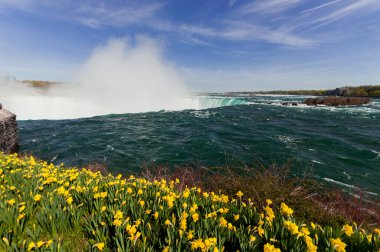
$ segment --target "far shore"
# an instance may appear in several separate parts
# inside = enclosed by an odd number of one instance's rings
[[[380,98],[380,85],[367,85],[363,86],[349,86],[332,89],[310,90],[284,90],[262,91],[243,91],[239,92],[235,91],[233,92],[211,93],[203,93],[207,95],[218,96],[228,96],[232,97],[236,96],[245,96],[250,97],[248,96],[265,95],[291,95],[314,96],[326,96],[357,97],[361,97]]]

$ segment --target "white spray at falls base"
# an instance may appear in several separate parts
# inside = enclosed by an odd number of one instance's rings
[[[0,100],[7,109],[17,114],[18,119],[66,119],[86,117],[115,113],[129,113],[168,110],[181,110],[187,108],[189,102],[184,102],[189,96],[184,84],[172,65],[166,64],[162,56],[161,48],[156,41],[146,37],[138,37],[134,46],[121,39],[112,39],[103,47],[98,47],[75,76],[71,84],[53,84],[47,89],[29,87],[20,83],[0,83]]]

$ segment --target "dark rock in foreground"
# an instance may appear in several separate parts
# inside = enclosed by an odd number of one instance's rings
[[[18,132],[16,120],[16,115],[15,115],[8,111],[4,109],[0,108],[0,152],[8,153],[12,153],[17,151],[18,145]]]
[[[329,106],[336,106],[355,105],[359,105],[368,104],[371,100],[370,98],[364,97],[338,97],[334,97],[310,98],[306,99],[303,103],[310,106],[324,105]]]
[[[296,102],[284,102],[282,103],[281,104],[281,105],[286,106],[298,106],[298,103]],[[271,104],[270,102],[269,104]]]

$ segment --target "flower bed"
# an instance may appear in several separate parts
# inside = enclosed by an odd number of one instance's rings
[[[375,229],[370,233],[347,224],[340,228],[322,227],[317,224],[304,222],[293,217],[293,210],[283,203],[277,209],[268,198],[265,208],[261,209],[255,206],[255,199],[251,199],[239,191],[232,199],[226,195],[210,192],[205,192],[195,187],[178,190],[176,186],[180,181],[150,181],[132,176],[126,179],[121,176],[104,176],[99,172],[93,172],[86,169],[67,168],[36,160],[32,157],[0,154],[0,178],[1,184],[0,207],[0,251],[7,251],[192,251],[364,251],[378,251],[380,247],[380,229]]]

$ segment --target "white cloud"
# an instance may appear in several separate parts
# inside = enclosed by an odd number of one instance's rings
[[[195,37],[195,36],[190,35],[186,35],[184,36],[180,36],[179,41],[183,43],[191,45],[208,46],[214,46],[213,44],[201,39]]]
[[[313,8],[307,9],[302,11],[301,13],[305,13],[314,11],[319,9],[324,8],[331,5],[341,2],[343,0],[335,0],[333,1],[319,5]]]
[[[294,47],[306,47],[314,45],[316,43],[314,41],[302,38],[296,35],[290,34],[287,30],[283,29],[279,29],[275,30],[267,27],[254,25],[248,22],[239,21],[232,21],[228,22],[225,22],[223,29],[218,30],[205,27],[184,25],[179,27],[180,31],[181,30],[195,35],[207,37],[212,37],[229,40],[242,41],[255,41],[259,40],[275,44],[284,45]]]
[[[228,8],[229,6],[230,8],[234,6],[238,0],[229,0],[228,4]]]
[[[289,46],[296,47],[306,47],[314,45],[315,43],[314,41],[300,37],[296,35],[292,34],[286,29],[272,29],[264,26],[260,26],[254,25],[248,22],[231,22],[230,26],[227,30],[222,33],[222,36],[230,39],[241,40],[260,40],[276,44]]]
[[[360,10],[371,11],[376,7],[380,7],[380,0],[334,0],[303,11],[300,13],[309,13],[313,15],[296,15],[286,16],[279,13],[304,4],[308,0],[257,0],[241,5],[215,20],[213,25],[200,23],[195,25],[193,24],[179,23],[174,20],[161,17],[165,4],[161,2],[146,3],[128,0],[121,5],[116,5],[107,1],[93,1],[87,0],[83,1],[67,0],[58,1],[50,0],[39,1],[33,0],[0,0],[0,10],[7,8],[54,19],[60,19],[67,22],[76,23],[96,29],[106,26],[127,27],[134,25],[144,26],[147,28],[167,34],[174,34],[179,41],[193,45],[208,46],[214,43],[211,39],[215,39],[230,41],[261,41],[272,44],[304,48],[324,43],[319,35],[325,31],[311,33],[310,31],[359,11]],[[335,8],[330,8],[322,15],[315,11],[330,6]],[[227,4],[231,7],[236,4],[237,0],[229,0]],[[265,14],[265,19],[258,18],[256,14]],[[282,18],[281,22],[273,21],[280,16]]]
[[[255,13],[274,13],[281,12],[295,6],[296,5],[302,1],[300,0],[256,0],[256,1],[248,3],[240,8],[239,12],[241,15],[245,15]]]
[[[86,6],[86,9],[78,9],[72,17],[74,19],[78,16],[85,15],[91,17],[93,19],[98,21],[98,23],[106,25],[123,26],[130,24],[134,24],[142,22],[149,20],[154,17],[156,12],[162,8],[162,4],[157,3],[149,5],[143,5],[129,4],[124,7],[117,6],[113,7],[109,7],[102,6],[102,9],[99,10],[90,6]]]
[[[380,1],[376,0],[360,0],[352,3],[325,16],[319,19],[318,21],[328,23],[326,22],[330,22],[335,21],[360,10],[372,10],[372,11],[376,8],[377,10],[380,6]]]
[[[141,2],[129,1],[125,2],[122,6],[116,5],[109,2],[102,2],[65,0],[58,2],[51,0],[40,1],[32,0],[0,0],[0,8],[9,8],[36,15],[43,16],[54,19],[59,19],[73,23],[78,23],[96,29],[108,25],[119,27],[124,27],[137,24],[155,30],[163,32],[174,33],[183,38],[182,42],[188,43],[194,45],[204,46],[212,44],[204,39],[215,38],[224,40],[243,41],[262,41],[270,43],[294,47],[306,47],[315,44],[312,40],[304,38],[290,32],[286,29],[282,28],[271,27],[258,23],[253,23],[244,19],[240,21],[230,21],[240,17],[239,11],[246,14],[253,11],[276,12],[289,8],[303,0],[276,0],[256,1],[251,4],[243,5],[238,11],[237,16],[230,16],[225,19],[221,18],[217,27],[176,23],[171,20],[159,18],[160,10],[165,6],[161,3],[157,2],[149,4],[142,4]],[[235,4],[236,0],[228,2],[230,6]],[[234,10],[233,15],[237,14]]]
[[[141,23],[151,19],[163,7],[162,3],[157,2],[150,4],[143,4],[133,1],[127,1],[122,5],[115,5],[110,2],[79,1],[69,0],[58,1],[48,0],[44,1],[28,0],[0,0],[0,9],[10,9],[30,14],[54,19],[58,19],[73,23],[77,23],[88,26],[93,28],[97,28],[103,25],[123,26],[132,24]]]
[[[356,19],[365,17],[367,14],[372,13],[380,9],[380,1],[376,0],[357,0],[353,1],[350,1],[350,3],[344,5],[340,4],[338,8],[333,9],[326,14],[320,15],[317,13],[313,13],[312,19],[306,20],[303,25],[307,29],[310,31],[313,30],[318,29],[329,24],[343,19],[354,18]]]
[[[203,40],[207,38],[215,38],[233,41],[262,41],[274,44],[283,45],[293,47],[307,47],[315,45],[315,41],[298,36],[294,34],[291,34],[289,30],[283,28],[275,29],[261,25],[255,25],[251,22],[241,21],[222,21],[219,29],[206,26],[182,24],[177,24],[160,20],[153,20],[151,26],[156,30],[175,33],[185,38],[189,38],[188,42],[194,41],[193,45],[209,45],[213,44]],[[199,37],[205,38],[201,40]]]

